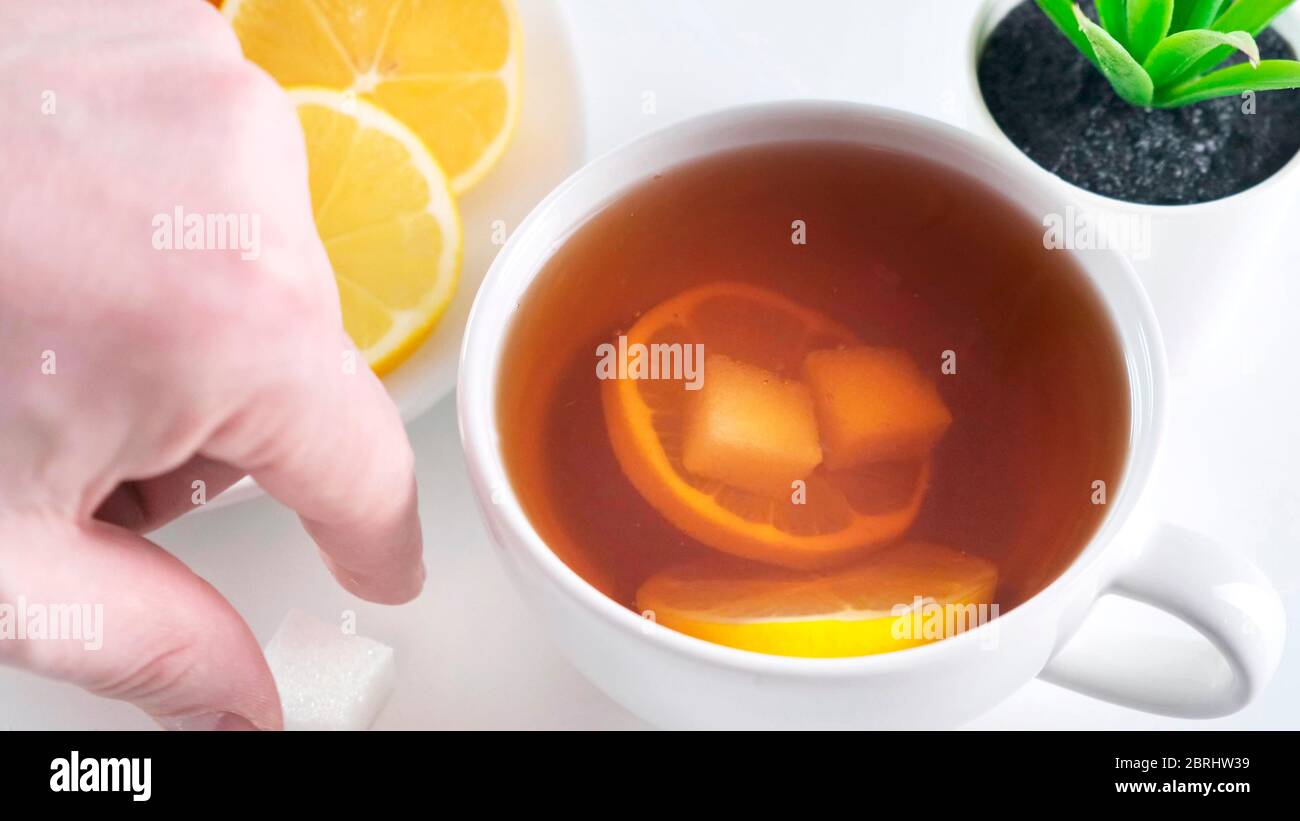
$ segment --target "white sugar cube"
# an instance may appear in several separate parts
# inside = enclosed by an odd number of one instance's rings
[[[807,387],[760,368],[719,355],[710,355],[705,363],[706,379],[687,416],[682,448],[682,465],[692,473],[777,500],[789,500],[794,480],[803,480],[823,460],[811,396]]]
[[[298,610],[291,610],[263,650],[281,697],[285,730],[363,730],[369,728],[395,687],[396,671],[393,649],[369,638],[344,633],[338,626],[326,623]]]

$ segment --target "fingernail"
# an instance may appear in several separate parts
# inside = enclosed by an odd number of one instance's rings
[[[235,713],[229,712],[214,712],[199,715],[177,718],[160,719],[159,723],[166,729],[180,731],[255,731],[260,729],[246,718]]]

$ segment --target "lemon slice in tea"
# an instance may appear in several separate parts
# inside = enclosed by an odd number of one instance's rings
[[[692,636],[723,645],[768,654],[804,657],[848,657],[890,652],[934,641],[982,623],[991,616],[998,570],[990,561],[930,543],[903,543],[851,565],[831,571],[798,571],[718,556],[673,567],[650,578],[639,588],[635,602],[641,612],[652,611],[656,622]]]

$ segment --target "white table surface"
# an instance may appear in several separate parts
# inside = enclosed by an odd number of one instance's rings
[[[265,499],[182,519],[156,537],[226,594],[264,643],[291,606],[334,620],[346,608],[358,612],[358,631],[397,647],[399,688],[376,724],[381,728],[640,728],[645,725],[588,684],[556,652],[509,588],[470,497],[456,426],[454,402],[450,397],[409,427],[417,458],[430,581],[420,600],[399,608],[376,607],[352,598],[334,585],[293,515]],[[740,103],[794,97],[828,97],[877,102],[959,122],[963,78],[958,60],[975,0],[809,0],[567,0],[566,8],[584,85],[589,155],[597,155],[638,134],[708,110]],[[1300,453],[1300,327],[1294,317],[1300,306],[1300,246],[1280,250],[1277,265],[1252,283],[1223,341],[1204,358],[1203,366],[1174,383],[1165,464],[1152,493],[1163,515],[1242,549],[1266,570],[1286,600],[1292,637],[1300,633],[1300,489],[1293,462]],[[1153,716],[1102,703],[1035,680],[970,726],[981,728],[1300,728],[1300,655],[1293,637],[1273,684],[1256,703],[1234,716],[1211,721],[1184,721]],[[148,728],[150,722],[127,705],[104,701],[9,669],[0,671],[0,728]],[[1124,622],[1178,641],[1200,641],[1168,617],[1128,603],[1104,599],[1087,630]],[[646,93],[653,94],[654,112],[645,113]]]

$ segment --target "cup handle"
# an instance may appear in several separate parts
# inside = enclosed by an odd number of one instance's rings
[[[1114,576],[1098,595],[1113,594],[1151,605],[1180,619],[1210,641],[1219,656],[1206,649],[1198,655],[1179,643],[1106,631],[1108,635],[1088,639],[1086,629],[1060,649],[1040,674],[1044,680],[1106,701],[1154,713],[1187,718],[1209,718],[1237,712],[1259,694],[1279,665],[1286,632],[1285,613],[1279,596],[1260,569],[1244,557],[1203,536],[1167,523],[1156,527],[1134,559]]]

